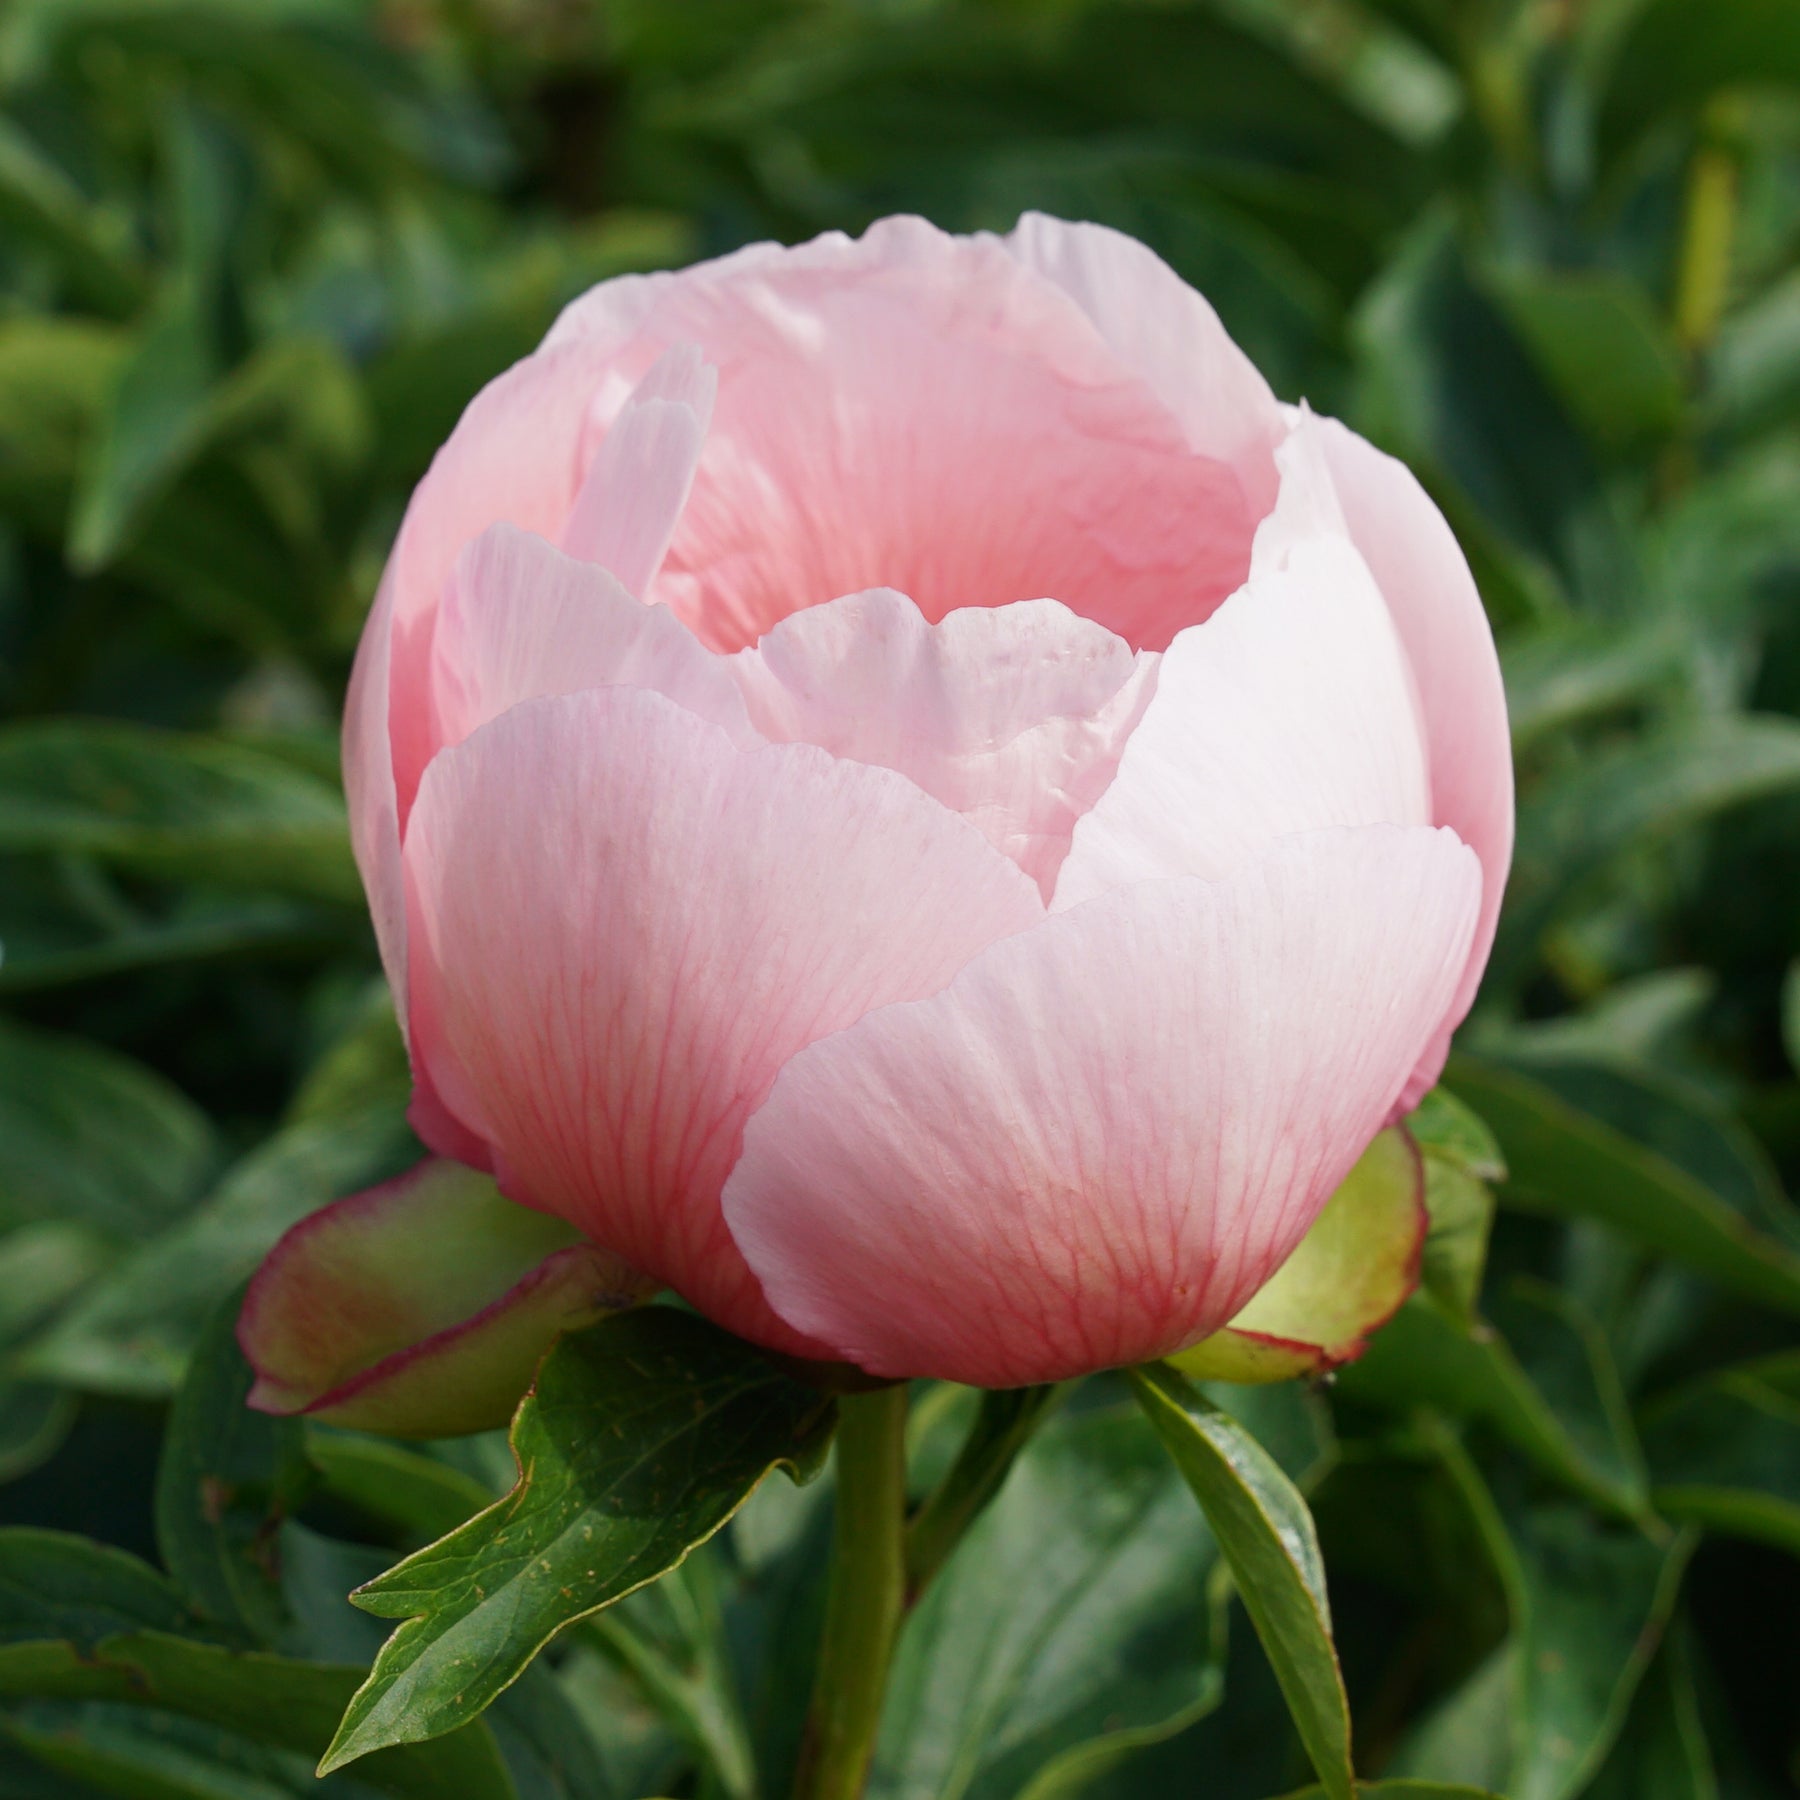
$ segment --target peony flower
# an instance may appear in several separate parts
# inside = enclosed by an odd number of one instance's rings
[[[1337,423],[1277,402],[1204,301],[1144,247],[1112,231],[1029,215],[1009,237],[951,237],[915,218],[602,285],[567,308],[540,349],[477,396],[414,495],[364,636],[349,697],[344,755],[355,846],[414,1065],[413,1123],[437,1156],[485,1173],[591,1261],[559,1318],[637,1284],[665,1285],[733,1331],[780,1352],[999,1387],[1166,1356],[1226,1326],[1282,1266],[1372,1141],[1434,1082],[1489,951],[1512,839],[1512,787],[1502,687],[1481,603],[1448,527],[1409,472]],[[348,1369],[317,1346],[338,1253],[373,1217],[367,1198],[334,1225],[310,1221],[264,1272],[245,1324],[268,1404],[310,1404]],[[430,1229],[442,1169],[399,1187],[404,1218],[378,1255]]]

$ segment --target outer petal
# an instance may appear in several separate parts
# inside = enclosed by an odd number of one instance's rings
[[[933,626],[904,595],[877,589],[808,609],[778,624],[759,644],[732,659],[755,728],[768,740],[813,742],[839,756],[896,769],[977,826],[988,840],[1048,890],[1077,820],[1111,780],[1127,735],[1143,712],[1157,659],[1153,653],[1134,654],[1121,638],[1050,600],[955,612]]]
[[[400,852],[399,816],[390,733],[391,651],[396,577],[391,565],[378,591],[358,649],[346,696],[342,740],[342,764],[352,845],[367,896],[380,953],[403,1033],[407,1029],[405,895]]]
[[[565,554],[541,538],[501,523],[491,527],[462,552],[434,633],[433,684],[437,746],[455,744],[521,700],[610,686],[632,686],[657,691],[718,726],[745,748],[761,741],[750,726],[728,661],[705,649],[667,609],[641,605],[608,570]]]
[[[1282,504],[1259,532],[1252,579],[1209,620],[1182,633],[1163,656],[1154,697],[1125,747],[1112,785],[1078,824],[1054,897],[1059,910],[1129,882],[1174,875],[1217,877],[1241,866],[1279,836],[1334,826],[1431,823],[1428,777],[1406,659],[1383,599],[1360,555],[1333,522],[1329,485],[1298,443],[1286,453]]]
[[[1382,590],[1413,668],[1428,742],[1434,820],[1453,828],[1480,856],[1484,879],[1481,913],[1466,969],[1441,1028],[1402,1100],[1410,1107],[1432,1086],[1442,1069],[1452,1031],[1472,1005],[1491,946],[1512,854],[1514,822],[1514,784],[1505,696],[1490,627],[1469,568],[1446,521],[1409,470],[1333,420],[1321,422],[1322,439],[1351,534]]]
[[[429,1161],[396,1180],[338,1202],[300,1222],[276,1245],[249,1288],[239,1326],[239,1339],[258,1376],[249,1404],[274,1413],[304,1412],[342,1424],[418,1436],[450,1435],[505,1422],[528,1383],[537,1360],[558,1332],[645,1297],[647,1285],[616,1258],[579,1241],[567,1226],[504,1201],[488,1179],[451,1163]]]
[[[1058,286],[1079,306],[1123,363],[1148,384],[1177,417],[1193,449],[1226,462],[1237,472],[1253,516],[1261,516],[1272,505],[1277,482],[1271,453],[1287,432],[1278,404],[1259,372],[1228,335],[1210,304],[1143,244],[1113,229],[1089,223],[1071,223],[1033,212],[1024,214],[1005,244],[1022,263]]]
[[[492,1147],[504,1191],[561,1216],[740,1333],[795,1349],[809,1346],[770,1315],[719,1214],[718,1191],[737,1156],[742,1126],[794,1050],[890,1001],[936,992],[980,948],[1043,917],[1030,882],[968,825],[893,772],[840,761],[809,745],[737,752],[723,733],[656,694],[617,688],[522,703],[434,762],[424,781],[405,848],[412,912],[415,1041],[450,1107]]]
[[[727,1221],[778,1313],[876,1374],[937,1376],[994,1387],[1042,1381],[1167,1354],[1224,1325],[1287,1256],[1385,1119],[1457,978],[1480,897],[1476,860],[1449,832],[1381,827],[1294,839],[1225,883],[1173,879],[1105,896],[985,951],[940,996],[883,1010],[795,1055],[750,1123],[723,1201]]]

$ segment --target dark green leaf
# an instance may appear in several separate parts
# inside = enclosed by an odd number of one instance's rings
[[[1784,0],[1649,0],[1632,11],[1606,85],[1600,125],[1606,146],[1620,150],[1639,132],[1673,110],[1695,107],[1717,91],[1737,86],[1800,85],[1800,19]]]
[[[1495,946],[1490,980],[1504,980],[1522,971],[1566,897],[1626,848],[1648,840],[1662,840],[1732,806],[1800,787],[1800,723],[1784,718],[1751,714],[1710,718],[1656,734],[1587,760],[1545,785],[1521,806],[1507,908]]]
[[[1634,1532],[1610,1530],[1571,1509],[1537,1512],[1515,1527],[1527,1602],[1516,1645],[1515,1703],[1517,1710],[1514,1763],[1505,1791],[1516,1800],[1572,1800],[1594,1776],[1621,1730],[1634,1694],[1665,1630],[1693,1541],[1687,1535],[1659,1543]]]
[[[1572,273],[1509,267],[1492,271],[1487,281],[1532,357],[1572,415],[1595,441],[1613,450],[1629,450],[1665,436],[1678,424],[1683,408],[1683,372],[1675,344],[1640,287],[1621,275],[1594,272]]]
[[[9,1648],[43,1640],[66,1640],[79,1655],[91,1654],[102,1640],[143,1627],[175,1631],[184,1623],[184,1609],[177,1590],[161,1574],[126,1553],[65,1533],[18,1527],[0,1529],[0,1644]]]
[[[293,1223],[336,1198],[392,1174],[418,1152],[395,1100],[378,1096],[362,1112],[322,1116],[286,1128],[231,1167],[208,1197],[180,1221],[112,1267],[20,1357],[20,1367],[33,1375],[107,1392],[151,1396],[167,1395],[180,1380],[189,1352],[213,1309],[254,1271],[264,1254]]]
[[[1296,1726],[1330,1800],[1353,1800],[1349,1711],[1333,1642],[1323,1568],[1311,1516],[1301,1495],[1255,1438],[1171,1370],[1159,1365],[1130,1373],[1137,1396],[1202,1506],[1285,1695]]]
[[[1543,1084],[1512,1071],[1458,1057],[1448,1079],[1495,1130],[1511,1171],[1505,1194],[1512,1203],[1560,1216],[1596,1218],[1643,1244],[1789,1315],[1800,1312],[1800,1255],[1754,1227],[1684,1169],[1636,1143],[1603,1122],[1566,1104]]]
[[[196,1350],[170,1415],[157,1476],[155,1514],[160,1557],[195,1611],[264,1645],[276,1644],[287,1621],[278,1565],[277,1531],[310,1484],[299,1422],[251,1411],[244,1403],[254,1378],[235,1341],[236,1296],[214,1316]]]
[[[783,1375],[758,1355],[690,1314],[656,1306],[617,1316],[566,1340],[546,1361],[513,1429],[520,1481],[509,1497],[359,1591],[356,1603],[379,1616],[403,1620],[349,1709],[321,1768],[327,1772],[384,1745],[430,1738],[477,1716],[524,1668],[558,1630],[657,1577],[718,1530],[772,1468],[806,1471],[816,1467],[833,1418],[829,1399]]]
[[[1684,1637],[1677,1621],[1665,1638],[1653,1664],[1633,1700],[1627,1722],[1599,1774],[1584,1791],[1587,1800],[1718,1800],[1721,1790],[1713,1766]]]
[[[1373,1341],[1366,1356],[1339,1376],[1349,1394],[1403,1410],[1422,1405],[1490,1425],[1549,1475],[1608,1510],[1632,1517],[1645,1509],[1645,1479],[1603,1340],[1563,1297],[1537,1284],[1509,1290],[1509,1324],[1530,1334],[1537,1366],[1553,1383],[1554,1404],[1523,1365],[1506,1338],[1481,1320],[1465,1327],[1427,1294],[1417,1295]]]
[[[1800,1402],[1760,1378],[1753,1367],[1706,1378],[1671,1394],[1645,1410],[1645,1446],[1654,1483],[1653,1501],[1664,1517],[1695,1523],[1708,1529],[1764,1541],[1800,1556]]]
[[[159,1630],[137,1629],[101,1638],[84,1651],[70,1642],[41,1641],[0,1645],[0,1695],[109,1699],[158,1708],[216,1725],[256,1741],[314,1756],[329,1739],[333,1724],[361,1678],[359,1670],[256,1653],[243,1654]],[[520,1800],[485,1722],[475,1721],[463,1730],[429,1744],[403,1746],[379,1753],[359,1768],[359,1778],[378,1791],[405,1800]]]
[[[490,1505],[495,1497],[482,1483],[421,1451],[386,1440],[308,1423],[305,1429],[305,1453],[326,1491],[418,1541],[429,1541],[447,1534]]]
[[[1359,1783],[1356,1789],[1357,1800],[1501,1800],[1488,1790],[1459,1784],[1401,1778]],[[1327,1790],[1314,1786],[1284,1797],[1284,1800],[1328,1800]]]
[[[1206,1646],[1206,1575],[1215,1557],[1211,1538],[1170,1459],[1140,1415],[1113,1409],[1053,1420],[1034,1437],[908,1621],[897,1653],[869,1792],[880,1800],[990,1800],[1070,1794],[1129,1749],[1167,1736],[1218,1703],[1221,1645]]]
[[[190,1205],[215,1163],[219,1148],[205,1116],[166,1080],[128,1059],[90,1042],[43,1034],[0,1021],[0,1226],[36,1221],[79,1222],[111,1237],[142,1238]]]
[[[9,726],[0,736],[0,850],[85,854],[147,873],[193,879],[226,888],[271,890],[345,901],[358,901],[361,889],[350,854],[342,800],[333,789],[281,760],[237,743],[156,732],[121,724],[69,720]]]

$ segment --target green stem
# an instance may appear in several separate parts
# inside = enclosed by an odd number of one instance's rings
[[[1715,103],[1702,123],[1702,136],[1690,162],[1673,305],[1673,321],[1677,339],[1690,354],[1704,349],[1712,339],[1728,297],[1738,200],[1739,160],[1729,127],[1732,115]]]
[[[998,1489],[1012,1463],[1044,1416],[1073,1383],[984,1392],[975,1424],[950,1471],[918,1511],[906,1535],[906,1577],[909,1603],[918,1597]]]
[[[863,1791],[876,1740],[892,1649],[904,1604],[905,1445],[907,1388],[898,1385],[840,1397],[835,1530],[826,1617],[807,1730],[794,1792],[797,1800],[857,1800]]]

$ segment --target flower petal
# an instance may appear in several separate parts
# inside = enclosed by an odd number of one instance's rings
[[[760,741],[749,724],[729,662],[703,647],[667,608],[649,607],[634,599],[607,569],[576,559],[534,535],[497,523],[466,547],[458,561],[433,637],[433,684],[437,747],[457,743],[513,705],[528,699],[609,686],[633,686],[660,692],[693,713],[710,720],[747,748]]]
[[[1390,1318],[1417,1286],[1429,1216],[1425,1207],[1422,1159],[1404,1128],[1390,1127],[1376,1137],[1287,1260],[1225,1328],[1169,1359],[1190,1379],[1261,1383],[1326,1372],[1362,1355],[1369,1336]]]
[[[396,577],[391,565],[381,584],[359,645],[345,700],[341,758],[352,846],[369,904],[379,951],[403,1034],[407,1030],[405,891],[400,852],[399,813],[390,731],[391,655]]]
[[[718,377],[692,344],[681,344],[669,349],[644,377],[594,449],[562,534],[562,545],[572,556],[609,570],[628,593],[642,599],[658,571],[689,494],[714,403]]]
[[[759,645],[731,659],[752,721],[766,740],[812,742],[841,757],[895,769],[977,826],[991,843],[1047,890],[1066,851],[1074,823],[1110,782],[1126,737],[1144,709],[1156,660],[1053,600],[1026,601],[991,609],[961,609],[932,626],[904,595],[877,589],[808,609],[777,624]]]
[[[1286,433],[1279,405],[1256,367],[1231,339],[1210,304],[1140,241],[1102,225],[1069,222],[1028,211],[1005,241],[1013,256],[1057,286],[1079,306],[1122,362],[1145,381],[1177,418],[1194,450],[1225,462],[1237,472],[1253,516],[1267,513],[1277,489],[1272,453]]]
[[[507,1202],[489,1179],[452,1163],[429,1160],[398,1179],[335,1203],[301,1221],[279,1241],[249,1287],[239,1325],[239,1340],[258,1377],[248,1403],[273,1413],[301,1413],[360,1428],[413,1436],[453,1435],[504,1423],[529,1382],[538,1359],[558,1332],[645,1297],[649,1287],[616,1258],[580,1241],[567,1225]]]
[[[1376,826],[1288,840],[1224,883],[1176,879],[1109,894],[990,947],[937,997],[884,1009],[796,1054],[750,1122],[723,1200],[727,1222],[782,1318],[870,1371],[1006,1387],[1169,1354],[1225,1324],[1287,1256],[1383,1122],[1456,981],[1480,897],[1476,860],[1449,832]]]
[[[737,752],[722,732],[655,693],[616,688],[522,703],[434,761],[422,786],[405,849],[411,900],[415,1044],[448,1106],[490,1145],[506,1193],[564,1217],[741,1334],[799,1349],[806,1341],[770,1315],[719,1214],[718,1192],[737,1155],[742,1125],[795,1049],[887,1002],[937,991],[984,945],[1043,917],[1032,884],[969,825],[893,772],[837,760],[809,744]]]
[[[1386,599],[1413,670],[1428,745],[1434,820],[1455,830],[1481,859],[1484,875],[1482,909],[1464,975],[1437,1035],[1402,1101],[1410,1107],[1436,1082],[1447,1054],[1451,1032],[1471,1006],[1491,947],[1513,849],[1514,781],[1505,696],[1492,634],[1473,576],[1449,526],[1411,471],[1335,421],[1321,421],[1322,441],[1350,532]]]
[[[1278,836],[1336,826],[1431,823],[1427,771],[1407,662],[1382,594],[1346,535],[1332,528],[1330,479],[1311,462],[1304,441],[1283,446],[1283,500],[1259,533],[1251,579],[1208,620],[1181,633],[1162,658],[1155,694],[1124,748],[1113,783],[1076,826],[1054,899],[1059,910],[1134,881],[1177,875],[1218,877],[1242,865]]]
[[[636,364],[671,343],[696,342],[719,370],[718,403],[690,498],[651,596],[669,602],[710,645],[739,649],[800,608],[881,585],[907,592],[931,620],[961,607],[1054,597],[1140,646],[1157,647],[1235,588],[1247,565],[1253,520],[1234,469],[1193,449],[1149,384],[1123,365],[1079,308],[990,237],[953,238],[918,219],[884,220],[855,242],[832,235],[784,254],[704,268],[661,292],[631,353]]]

